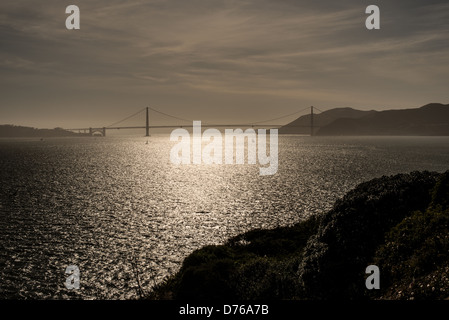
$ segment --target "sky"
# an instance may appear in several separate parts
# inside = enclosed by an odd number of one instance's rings
[[[0,2],[0,124],[26,125],[41,128],[69,128],[107,126],[147,106],[181,118],[219,123],[257,122],[290,114],[313,105],[322,110],[340,107],[351,107],[363,110],[415,108],[432,102],[449,103],[449,5],[447,1],[398,0],[394,1],[334,0],[304,1],[298,0],[72,0],[67,2],[59,0],[17,0]],[[365,9],[371,3],[380,7],[381,30],[367,30]],[[80,30],[66,30],[66,6],[76,4],[81,12]],[[177,122],[160,114],[150,118],[153,125]],[[144,125],[144,117],[129,119],[126,125]],[[296,119],[297,114],[275,122],[286,123]]]

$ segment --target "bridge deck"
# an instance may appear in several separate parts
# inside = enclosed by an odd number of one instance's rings
[[[274,124],[270,125],[263,125],[241,124],[201,124],[201,127],[210,127],[208,128],[215,127],[220,128],[225,127],[234,128],[239,127],[243,127],[247,128],[254,127],[263,128],[261,127],[272,128],[277,128],[283,126],[283,125]],[[151,126],[147,127],[151,129],[170,128],[191,128],[194,126],[190,124],[191,125],[172,125]],[[104,127],[104,129],[108,130],[131,129],[145,129],[147,126],[124,126],[122,127]],[[82,128],[66,129],[64,130],[74,131],[94,129],[103,129],[103,127],[93,127],[89,128]]]

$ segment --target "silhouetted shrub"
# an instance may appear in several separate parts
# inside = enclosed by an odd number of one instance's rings
[[[378,249],[374,260],[377,265],[383,269],[382,276],[385,289],[383,294],[390,297],[394,295],[399,298],[446,298],[449,294],[449,283],[446,270],[449,266],[449,209],[446,205],[449,187],[449,171],[440,178],[432,193],[432,201],[426,211],[417,211],[392,228],[386,236],[385,243]],[[441,280],[438,273],[446,273],[446,277]]]
[[[293,226],[268,230],[253,230],[229,239],[223,246],[208,246],[194,252],[186,258],[179,272],[154,289],[149,298],[158,299],[168,298],[207,299],[356,299],[443,298],[449,296],[449,188],[449,171],[444,174],[421,172],[378,178],[361,184],[341,198],[327,214],[312,217]],[[378,265],[381,271],[381,290],[367,290],[365,286],[365,268],[372,263]]]
[[[253,230],[230,239],[223,246],[207,246],[195,251],[185,259],[181,268],[177,274],[167,279],[160,285],[154,288],[149,298],[156,299],[170,299],[209,300],[229,298],[238,299],[291,298],[297,288],[297,279],[296,272],[301,252],[310,236],[316,232],[318,225],[319,217],[314,217],[290,227],[286,227],[269,230]]]
[[[414,211],[426,208],[430,201],[430,190],[435,185],[438,174],[426,172],[414,172],[410,174],[402,174],[390,177],[384,177],[363,183],[336,202],[334,208],[325,216],[317,234],[309,240],[299,270],[299,276],[304,292],[304,297],[315,299],[325,299],[334,298],[343,299],[363,297],[366,290],[363,280],[365,270],[373,256],[376,249],[384,240],[384,234]]]

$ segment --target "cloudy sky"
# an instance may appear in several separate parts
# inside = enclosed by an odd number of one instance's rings
[[[374,109],[419,107],[430,102],[449,103],[449,5],[448,1],[400,0],[395,1],[333,0],[304,1],[300,0],[72,0],[67,2],[59,0],[18,0],[0,2],[0,124],[6,123],[44,128],[100,126],[108,125],[148,105],[181,118],[227,123],[264,120],[291,113],[313,105],[323,110],[335,107],[352,107],[362,109]],[[381,29],[370,31],[365,28],[365,8],[370,4],[379,5],[381,12]],[[79,5],[81,13],[81,30],[67,30],[65,7],[71,4]],[[282,122],[294,120],[286,117]]]

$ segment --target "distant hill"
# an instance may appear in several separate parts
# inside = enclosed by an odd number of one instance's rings
[[[315,133],[319,128],[327,125],[333,122],[338,119],[343,118],[360,118],[378,112],[376,111],[364,111],[358,110],[351,108],[335,108],[318,114],[314,114],[314,119]],[[311,114],[306,115],[302,116],[295,120],[280,128],[279,131],[280,134],[310,134]]]
[[[433,103],[415,109],[389,110],[373,113],[357,119],[347,117],[338,119],[321,128],[317,131],[316,135],[414,135],[421,136],[428,135],[433,136],[438,135],[445,136],[449,135],[449,105]]]
[[[49,129],[38,129],[30,127],[19,126],[11,125],[0,125],[0,137],[56,137],[79,136],[80,134],[65,130],[61,128]]]
[[[426,135],[435,136],[445,136],[449,135],[449,104],[430,103],[420,108],[395,110],[375,111],[362,111],[349,108],[343,108],[333,109],[314,115],[315,135],[325,136],[344,135],[350,136],[363,135],[411,135],[422,136]],[[301,117],[279,129],[279,133],[284,134],[310,134],[310,115],[306,115]]]

